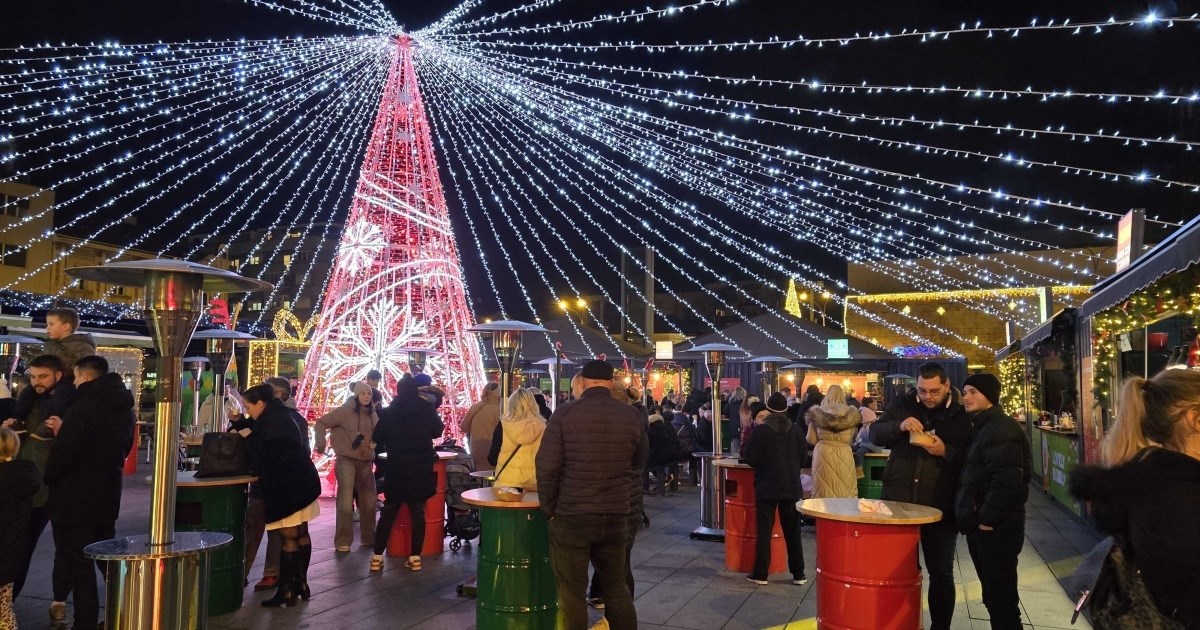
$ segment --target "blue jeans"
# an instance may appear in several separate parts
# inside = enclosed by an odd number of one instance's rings
[[[863,441],[853,446],[855,465],[857,469],[862,469],[864,465],[865,453],[880,453],[885,449],[870,442]]]
[[[613,630],[637,630],[637,617],[630,590],[626,582],[626,546],[629,515],[608,515],[559,516],[549,520],[549,536],[550,558],[557,585],[558,612],[556,627],[567,630],[587,630],[588,616],[585,595],[588,585],[588,563],[593,566],[605,599],[605,616]]]

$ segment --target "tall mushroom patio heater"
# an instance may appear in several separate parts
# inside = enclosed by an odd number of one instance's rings
[[[510,320],[500,320],[479,325],[466,329],[467,332],[490,334],[494,354],[501,376],[501,391],[502,413],[507,414],[508,410],[508,400],[513,366],[520,353],[522,333],[539,332],[543,333],[554,332],[536,324]]]
[[[96,542],[84,548],[86,556],[107,562],[106,628],[110,630],[153,630],[175,628],[206,628],[207,620],[208,555],[213,550],[231,543],[231,535],[213,532],[178,532],[174,530],[178,452],[176,448],[180,426],[182,358],[206,305],[204,293],[253,292],[272,288],[270,284],[228,271],[186,261],[157,259],[113,263],[94,267],[78,267],[65,271],[74,278],[114,285],[140,287],[144,292],[144,316],[159,355],[157,364],[158,384],[155,433],[155,462],[153,474],[149,534]]]
[[[775,392],[775,386],[779,364],[791,361],[792,359],[786,357],[776,356],[760,356],[748,359],[748,362],[761,364],[762,390],[761,388],[763,403]]]
[[[219,328],[196,332],[192,338],[206,340],[206,355],[214,375],[212,416],[202,420],[208,424],[207,431],[223,431],[225,423],[224,417],[225,409],[224,404],[227,387],[225,377],[234,354],[237,342],[256,338],[252,335],[234,330]]]
[[[795,388],[795,395],[797,399],[802,399],[803,395],[802,389],[805,376],[808,370],[815,367],[805,363],[796,362],[784,366],[780,369],[791,371],[793,373]]]
[[[425,372],[429,357],[436,356],[440,356],[442,353],[434,349],[422,347],[403,347],[398,350],[407,353],[407,361],[410,373],[414,375]]]
[[[20,350],[22,345],[42,345],[42,341],[38,339],[19,335],[7,334],[0,334],[0,369],[7,380],[7,384],[11,390],[13,384],[12,380],[20,359]]]
[[[694,347],[686,351],[703,353],[705,362],[712,385],[711,408],[712,406],[713,452],[693,454],[701,461],[701,526],[695,529],[689,536],[693,539],[723,541],[725,537],[724,526],[724,493],[714,461],[723,457],[722,447],[720,384],[727,352],[745,352],[741,348],[728,344],[712,343]]]
[[[204,432],[199,414],[201,403],[201,393],[202,375],[209,358],[205,356],[197,356],[184,357],[183,362],[187,367],[192,377],[192,408],[191,423],[188,427],[186,432],[192,435],[202,435]]]

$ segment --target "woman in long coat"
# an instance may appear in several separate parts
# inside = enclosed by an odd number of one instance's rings
[[[268,531],[278,531],[281,538],[280,573],[276,595],[261,604],[271,607],[294,603],[297,596],[307,600],[310,596],[307,574],[312,548],[307,523],[319,515],[320,482],[309,451],[293,417],[294,411],[287,408],[276,398],[270,385],[263,384],[250,388],[243,393],[245,408],[251,420],[232,423],[231,427],[247,438],[247,445],[254,459],[261,489]]]
[[[412,533],[411,552],[404,565],[414,571],[421,570],[420,552],[425,535],[424,503],[436,492],[436,476],[432,467],[438,459],[432,441],[442,436],[444,425],[433,406],[419,396],[417,387],[412,378],[405,374],[397,384],[397,397],[381,412],[372,438],[377,453],[388,453],[383,486],[385,501],[375,534],[374,553],[371,559],[370,571],[381,571],[383,566],[383,556],[393,524],[401,506],[408,505]]]
[[[805,414],[808,424],[808,442],[815,445],[812,465],[813,487],[813,498],[840,498],[857,497],[857,482],[852,445],[857,428],[861,423],[861,416],[858,410],[846,404],[844,391],[837,385],[831,385],[819,405],[811,407]]]

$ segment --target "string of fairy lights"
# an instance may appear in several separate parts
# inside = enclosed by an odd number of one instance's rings
[[[1075,179],[1112,188],[1156,187],[1190,195],[1200,188],[1184,173],[1110,166],[1110,157],[1128,152],[1193,151],[1200,141],[1177,133],[1079,126],[1035,120],[1025,109],[1011,122],[964,108],[976,103],[1044,104],[1068,101],[1124,106],[1191,106],[1200,95],[1185,88],[1096,90],[1060,87],[941,84],[746,76],[668,65],[686,54],[722,55],[803,48],[838,50],[870,42],[895,46],[936,46],[966,38],[979,43],[1040,33],[1045,37],[1084,38],[1128,31],[1195,28],[1200,16],[1153,13],[1097,19],[1032,19],[1026,24],[961,23],[956,26],[683,41],[661,29],[683,15],[741,10],[736,0],[689,0],[552,19],[557,0],[537,0],[492,12],[484,0],[468,0],[413,35],[419,43],[417,64],[455,212],[473,243],[464,260],[480,267],[503,318],[544,320],[544,293],[555,302],[594,293],[620,313],[613,278],[676,333],[687,327],[652,301],[610,258],[618,252],[701,325],[717,329],[716,319],[685,297],[694,292],[790,351],[788,341],[753,322],[753,312],[782,312],[785,276],[814,294],[832,287],[829,303],[918,343],[956,356],[960,347],[993,348],[898,303],[844,300],[845,281],[810,262],[813,249],[853,264],[868,264],[908,286],[954,294],[945,303],[1030,326],[1040,321],[1033,306],[964,297],[976,289],[1094,283],[1100,251],[1067,251],[1054,260],[1029,250],[1054,250],[1052,231],[1110,243],[1114,231],[1096,224],[1123,214],[1096,195],[1002,184],[1028,177]],[[230,236],[249,224],[262,232],[239,250],[240,273],[261,278],[279,264],[278,234],[293,235],[307,260],[285,264],[297,285],[239,301],[260,303],[252,326],[259,329],[274,307],[295,302],[314,285],[327,289],[330,271],[319,266],[343,219],[388,71],[390,38],[402,28],[380,0],[243,0],[249,4],[367,33],[363,36],[138,44],[48,44],[0,49],[0,165],[10,169],[0,182],[45,180],[40,187],[64,192],[48,207],[22,212],[0,227],[0,239],[55,212],[58,230],[95,226],[93,232],[0,284],[7,292],[138,217],[146,223],[105,260],[148,246],[157,255],[211,261],[228,255]],[[614,53],[672,60],[657,64],[612,63]],[[980,249],[1012,257],[986,265],[964,259]],[[30,204],[37,194],[0,197],[0,211]],[[960,163],[977,175],[957,181],[937,164]],[[41,299],[20,301],[42,307],[64,300],[70,284]],[[1094,149],[1062,158],[1052,141]],[[648,248],[668,273],[656,273],[638,258]],[[49,230],[15,246],[21,252],[55,237]],[[583,319],[604,328],[602,315],[588,300]],[[808,102],[808,94],[858,100],[836,104]],[[1009,149],[977,142],[983,136],[1011,140]],[[648,336],[641,323],[621,313],[633,334]],[[619,27],[620,39],[582,38]],[[883,98],[911,94],[930,105]],[[771,230],[781,237],[762,243],[754,235]],[[810,329],[792,322],[795,333],[817,339]],[[766,293],[749,292],[739,281],[753,281]],[[566,317],[590,353],[583,329]],[[897,169],[894,156],[918,157]]]

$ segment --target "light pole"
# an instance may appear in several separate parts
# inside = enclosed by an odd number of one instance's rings
[[[204,293],[252,292],[270,289],[272,285],[227,271],[186,261],[159,259],[111,263],[102,266],[67,269],[67,273],[75,278],[122,286],[142,287],[144,291],[144,316],[158,352],[158,389],[155,434],[155,466],[152,478],[152,499],[149,534],[91,543],[83,550],[89,558],[109,561],[107,572],[106,628],[127,630],[207,627],[208,553],[233,541],[229,534],[213,532],[174,532],[177,462],[177,443],[180,424],[182,356],[206,307]]]
[[[727,352],[745,352],[741,348],[728,344],[713,343],[693,347],[686,352],[702,352],[712,385],[711,400],[712,414],[713,452],[695,454],[701,460],[701,525],[690,534],[690,538],[718,541],[723,541],[725,536],[724,525],[724,494],[718,476],[718,471],[714,461],[723,457],[721,417],[720,383]]]
[[[466,329],[467,332],[483,333],[491,335],[493,351],[501,374],[501,391],[502,413],[508,414],[508,401],[512,369],[520,352],[522,333],[531,332],[555,332],[538,325],[524,322],[509,320],[500,320],[483,324]]]
[[[827,326],[827,318],[826,311],[830,298],[831,300],[832,294],[828,291],[823,291],[821,295],[822,301],[822,307],[821,311],[822,319],[822,326]]]
[[[202,339],[206,341],[206,355],[214,373],[214,403],[211,416],[208,420],[210,431],[223,431],[225,424],[225,402],[227,387],[225,376],[233,357],[238,341],[256,339],[253,335],[233,330],[222,328],[218,328],[196,332],[192,339]]]

